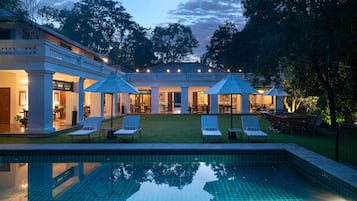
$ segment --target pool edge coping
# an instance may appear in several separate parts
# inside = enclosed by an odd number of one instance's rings
[[[271,143],[246,143],[242,144],[0,144],[0,152],[23,151],[88,151],[92,150],[105,151],[114,151],[137,150],[168,150],[172,151],[197,150],[209,150],[232,151],[246,151],[253,150],[251,151],[264,150],[284,150],[296,156],[330,174],[352,186],[353,188],[357,189],[357,170],[332,160],[300,146],[295,144]]]

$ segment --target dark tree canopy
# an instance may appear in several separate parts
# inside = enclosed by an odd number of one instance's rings
[[[108,55],[114,43],[123,41],[130,30],[133,23],[131,17],[119,3],[109,0],[100,1],[92,0],[82,0],[82,1],[75,3],[72,10],[62,10],[58,11],[48,7],[42,10],[42,14],[53,15],[46,18],[52,17],[56,22],[60,24],[59,29],[63,34],[97,52],[106,55]]]
[[[307,95],[325,96],[330,113],[332,126],[336,126],[336,113],[343,113],[344,121],[351,121],[356,118],[357,106],[353,99],[357,94],[356,90],[357,82],[356,76],[357,28],[357,1],[351,0],[321,0],[317,1],[305,0],[242,0],[242,4],[245,10],[244,15],[249,19],[244,29],[234,34],[232,41],[224,51],[219,52],[219,57],[224,58],[223,65],[243,66],[250,71],[269,77],[279,72],[280,69],[285,70],[289,69],[290,74],[298,85],[297,87]]]
[[[135,65],[149,65],[154,58],[151,43],[147,37],[147,30],[143,28],[133,21],[131,16],[126,12],[124,7],[118,2],[111,0],[95,1],[97,0],[83,0],[74,4],[74,7],[70,10],[63,9],[59,10],[49,7],[42,8],[39,13],[43,21],[49,24],[47,25],[53,28],[54,23],[59,24],[58,31],[75,41],[80,43],[86,46],[92,50],[104,55],[109,56],[111,64],[120,65],[131,68],[135,67]]]
[[[157,27],[153,30],[151,38],[148,38],[148,30],[134,22],[121,4],[112,0],[97,1],[95,0],[83,0],[74,4],[73,10],[59,10],[49,7],[45,7],[40,10],[40,15],[43,21],[49,24],[47,25],[53,28],[54,23],[59,24],[58,31],[72,39],[99,53],[109,56],[111,63],[133,69],[137,67],[150,65],[154,63],[158,63],[175,62],[180,61],[193,52],[192,49],[198,46],[198,42],[194,37],[190,28],[177,23],[168,25],[168,27]]]
[[[198,47],[198,42],[195,37],[194,37],[190,28],[186,26],[176,23],[170,24],[166,27],[156,27],[153,31],[153,35],[151,39],[153,46],[154,51],[158,59],[157,63],[161,63],[176,62],[180,61],[193,52],[192,48]]]
[[[207,52],[204,54],[202,59],[204,63],[211,65],[222,67],[225,66],[232,66],[229,64],[232,64],[228,54],[228,50],[229,52],[232,44],[232,41],[234,36],[238,31],[235,24],[231,22],[225,22],[224,26],[219,26],[217,30],[214,33],[210,40],[210,44],[206,46]]]
[[[21,15],[27,16],[28,13],[23,6],[21,0],[1,0],[0,3],[0,9],[3,9],[13,11]]]
[[[110,57],[115,59],[114,63],[119,64],[127,68],[134,70],[134,68],[142,66],[146,66],[153,63],[156,58],[154,55],[152,42],[146,37],[148,31],[138,25],[137,26],[121,45],[119,44],[114,46],[110,54],[113,55]]]

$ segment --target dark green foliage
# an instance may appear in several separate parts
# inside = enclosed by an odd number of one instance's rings
[[[74,7],[70,10],[59,10],[49,7],[44,7],[40,9],[39,13],[43,20],[52,28],[51,24],[56,23],[60,25],[57,31],[77,42],[86,46],[92,50],[99,53],[110,57],[109,61],[113,64],[133,67],[136,65],[151,64],[152,59],[154,58],[150,41],[146,38],[147,31],[133,21],[131,16],[126,12],[124,7],[118,2],[110,0],[97,1],[95,0],[83,0],[74,4]]]
[[[345,121],[352,122],[356,120],[357,104],[355,100],[357,81],[356,77],[357,35],[357,1],[351,0],[324,0],[318,1],[302,0],[242,0],[242,4],[245,10],[244,14],[248,19],[246,26],[240,31],[235,34],[231,43],[225,46],[224,50],[218,53],[222,55],[211,58],[224,58],[224,65],[229,66],[243,67],[246,72],[254,72],[267,78],[276,76],[280,70],[287,72],[286,78],[293,90],[298,90],[303,96],[325,96],[332,126],[336,126],[336,114],[341,114]],[[224,38],[219,41],[228,41]]]
[[[193,35],[190,27],[181,24],[175,23],[174,24],[170,24],[166,27],[156,27],[153,31],[153,35],[151,39],[153,46],[154,51],[158,59],[157,63],[161,63],[178,62],[183,60],[188,55],[193,53],[192,49],[198,46],[198,42]]]

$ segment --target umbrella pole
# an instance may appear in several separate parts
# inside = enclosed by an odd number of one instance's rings
[[[232,93],[230,98],[231,98],[230,100],[231,106],[230,114],[231,118],[231,130],[233,127],[233,119],[232,110],[233,110],[232,99]]]
[[[113,106],[114,102],[113,104],[114,100],[114,93],[110,94],[112,95],[111,108],[111,132],[113,129]]]

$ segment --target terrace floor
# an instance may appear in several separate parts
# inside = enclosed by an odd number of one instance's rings
[[[16,124],[0,124],[0,136],[22,136],[25,134],[26,128],[18,123],[14,123]],[[55,128],[56,132],[63,132],[68,130],[69,129],[77,127],[78,126],[65,125],[64,120],[57,119],[53,121],[53,127]]]

